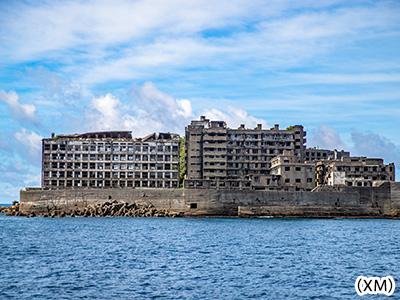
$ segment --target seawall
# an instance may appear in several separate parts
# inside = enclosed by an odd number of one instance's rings
[[[180,213],[186,216],[240,216],[244,217],[259,216],[306,217],[369,217],[373,218],[380,217],[400,217],[400,182],[384,182],[380,186],[359,188],[351,187],[342,187],[337,190],[332,190],[308,192],[267,191],[209,189],[82,189],[47,190],[31,188],[20,192],[20,211],[25,212],[46,213],[52,210],[68,212],[79,209],[83,209],[90,205],[103,204],[110,201],[143,204],[151,204],[158,209],[163,209],[173,212]]]

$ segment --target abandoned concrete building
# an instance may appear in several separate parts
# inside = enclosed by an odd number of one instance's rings
[[[285,190],[306,190],[311,191],[315,186],[315,163],[311,162],[301,162],[300,158],[292,155],[286,151],[285,153],[276,157],[271,160],[271,169],[270,171],[271,175],[277,176],[277,187],[283,188]]]
[[[331,185],[364,186],[373,186],[375,181],[395,181],[395,167],[393,163],[386,165],[384,164],[383,159],[360,157],[343,157],[339,160],[318,162],[316,166],[316,183],[319,185]]]
[[[185,168],[183,187],[191,189],[235,189],[305,191],[310,191],[318,185],[342,185],[362,187],[373,186],[376,181],[395,181],[395,168],[393,163],[385,165],[382,160],[362,157],[351,157],[349,152],[343,151],[306,148],[306,133],[301,125],[291,126],[283,130],[277,125],[269,129],[264,129],[258,124],[256,128],[248,129],[243,125],[236,129],[229,128],[224,121],[211,121],[203,116],[198,120],[194,120],[185,129],[185,150],[184,154]],[[132,131],[110,131],[68,135],[60,135],[42,139],[42,187],[48,189],[79,188],[180,188],[180,171],[180,139],[179,135],[170,133],[153,133],[143,138],[132,138]]]
[[[394,164],[384,165],[382,159],[373,159],[350,157],[350,152],[312,148],[305,148],[306,134],[301,125],[291,126],[284,131],[277,125],[270,129],[264,129],[259,125],[253,129],[246,129],[243,124],[237,129],[228,128],[224,121],[211,121],[203,116],[198,120],[192,121],[190,125],[185,128],[186,170],[185,188],[217,188],[271,190],[311,190],[316,187],[317,183],[335,185],[372,186],[374,181],[384,180],[395,181]]]
[[[335,150],[320,149],[314,148],[308,148],[305,150],[305,154],[304,161],[310,161],[331,160],[337,160],[342,158],[343,157],[350,157],[350,152],[345,151],[343,150],[339,151],[335,149]]]
[[[211,121],[203,116],[198,120],[193,121],[185,130],[186,156],[186,177],[184,186],[188,188],[250,188],[257,185],[261,175],[270,175],[271,159],[289,150],[302,163],[304,159],[306,136],[303,126],[297,125],[284,130],[279,129],[279,124],[270,129],[263,129],[259,123],[255,129],[246,129],[244,124],[237,129],[228,128],[224,121]]]
[[[130,131],[112,131],[108,132],[98,132],[70,135],[56,135],[52,134],[52,138],[42,139],[42,187],[52,189],[75,187],[89,187],[93,188],[114,187],[137,187],[179,188],[179,146],[180,142],[179,135],[168,133],[151,134],[143,138],[133,139]]]

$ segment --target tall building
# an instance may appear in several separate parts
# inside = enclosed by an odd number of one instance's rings
[[[299,124],[282,131],[277,124],[272,129],[263,129],[260,123],[255,129],[246,129],[244,124],[237,129],[228,128],[224,121],[211,121],[203,116],[198,120],[193,121],[185,130],[186,144],[186,174],[185,187],[192,187],[248,188],[250,184],[250,177],[257,174],[263,175],[268,174],[271,166],[271,159],[285,151],[291,151],[302,163],[304,160],[306,133]]]
[[[109,132],[98,132],[79,134],[53,136],[42,140],[42,187],[52,189],[80,187],[93,188],[137,187],[179,188],[179,148],[180,140],[178,134],[164,133],[154,133],[142,138],[133,139],[130,131],[111,131]]]

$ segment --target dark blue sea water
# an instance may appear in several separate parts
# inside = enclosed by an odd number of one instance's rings
[[[390,298],[384,295],[364,295],[364,299],[400,299],[400,220],[307,219],[285,219],[277,218],[255,219],[217,218],[189,218],[179,219],[157,218],[38,218],[7,217],[1,215],[0,220],[0,299],[361,299],[355,292],[354,284],[358,275],[383,277],[389,275],[395,279],[398,287]]]

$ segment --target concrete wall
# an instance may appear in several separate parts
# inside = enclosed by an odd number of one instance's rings
[[[306,192],[236,190],[156,189],[76,189],[54,190],[30,189],[21,192],[20,196],[21,210],[25,212],[33,211],[42,213],[52,209],[70,211],[76,209],[81,209],[87,206],[114,200],[131,203],[135,202],[139,204],[150,203],[159,209],[167,209],[172,212],[182,212],[187,216],[217,215],[226,216],[256,216],[261,215],[284,216],[317,217],[351,216],[380,217],[400,215],[400,183],[385,183],[378,187],[362,188],[353,188],[343,187],[342,191]]]
[[[393,182],[395,183],[391,183],[391,197],[390,208],[393,214],[400,214],[400,182]]]

